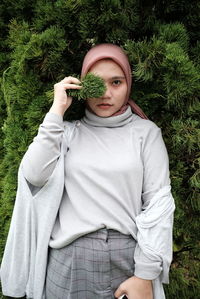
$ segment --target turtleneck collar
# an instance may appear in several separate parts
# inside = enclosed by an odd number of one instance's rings
[[[133,114],[130,106],[129,106],[124,113],[115,116],[107,117],[100,117],[91,112],[87,109],[85,111],[85,115],[82,120],[85,123],[92,126],[99,127],[109,127],[107,128],[121,127],[127,124],[133,120],[134,114]]]

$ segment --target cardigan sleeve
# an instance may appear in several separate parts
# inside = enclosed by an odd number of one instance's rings
[[[22,160],[22,169],[24,176],[27,180],[31,184],[38,187],[42,187],[48,180],[52,173],[57,163],[57,161],[60,155],[61,149],[62,138],[64,130],[64,124],[62,116],[52,113],[48,112],[45,117],[42,124],[39,127],[38,134],[33,140],[24,156]]]
[[[142,211],[146,210],[152,199],[164,186],[170,186],[169,169],[169,164],[167,151],[162,137],[161,130],[153,123],[149,121],[150,125],[146,135],[143,140],[142,156],[144,173],[143,178],[142,203]],[[144,250],[140,247],[138,242],[135,252],[134,256],[135,262],[135,275],[140,278],[145,279],[152,280],[157,278],[161,273],[163,269],[162,260],[159,258],[151,258],[145,254]],[[155,230],[159,230],[162,226],[162,219],[161,222],[154,227]],[[169,233],[171,236],[172,226],[171,224],[169,227],[170,232]],[[168,249],[170,247],[166,245]],[[171,221],[169,218],[169,223]]]

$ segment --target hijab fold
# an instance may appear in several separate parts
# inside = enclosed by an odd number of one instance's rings
[[[148,119],[148,118],[139,106],[131,99],[129,99],[130,94],[131,90],[132,80],[131,70],[128,58],[122,49],[118,46],[113,44],[107,43],[103,44],[100,44],[93,47],[88,51],[83,61],[82,69],[81,73],[81,77],[84,77],[89,71],[92,66],[98,61],[104,59],[111,59],[120,66],[124,73],[126,79],[127,85],[127,92],[126,97],[124,103],[120,109],[121,110],[117,111],[114,115],[111,116],[118,115],[124,113],[128,107],[129,106],[131,106],[132,111],[144,119]]]

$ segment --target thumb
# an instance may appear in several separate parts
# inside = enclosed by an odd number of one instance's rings
[[[71,96],[67,96],[67,100],[69,105],[71,105],[73,98]]]
[[[115,298],[122,299],[123,297],[124,295],[125,297],[125,292],[124,291],[120,286],[115,292],[114,294]]]

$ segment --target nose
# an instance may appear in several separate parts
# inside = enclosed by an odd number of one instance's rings
[[[103,98],[110,98],[111,96],[111,91],[107,83],[106,86],[106,90],[103,96]]]

